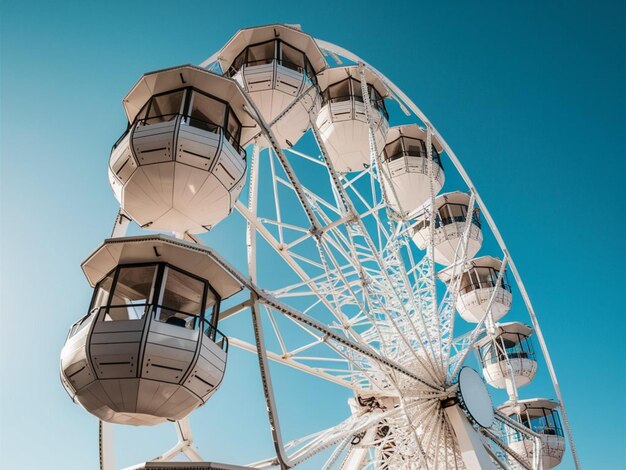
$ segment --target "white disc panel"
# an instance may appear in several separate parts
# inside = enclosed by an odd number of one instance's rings
[[[491,427],[494,417],[493,405],[485,383],[479,374],[473,369],[469,367],[464,367],[459,374],[458,384],[465,410],[476,423],[483,427]]]

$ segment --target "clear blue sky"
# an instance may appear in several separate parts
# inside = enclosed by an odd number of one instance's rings
[[[539,315],[561,383],[582,462],[589,470],[626,467],[624,364],[624,253],[626,86],[625,2],[536,1],[520,2],[246,2],[4,2],[1,8],[1,306],[0,467],[4,469],[97,469],[97,420],[72,404],[58,381],[58,357],[69,325],[83,315],[91,294],[78,265],[110,233],[116,205],[105,175],[109,149],[125,126],[120,100],[143,72],[180,64],[203,62],[239,28],[275,22],[300,23],[307,32],[355,51],[391,78],[424,110],[458,154],[491,211],[518,265]],[[193,420],[202,452],[211,459],[246,463],[272,451],[254,356],[233,352],[224,387]],[[300,420],[314,428],[332,424],[333,415],[346,415],[345,394],[331,387],[306,381],[292,371],[276,371],[279,382],[296,384],[292,395],[282,394],[282,417],[293,430]],[[118,462],[123,466],[153,457],[174,442],[173,429],[161,428],[121,430],[118,436]],[[220,229],[243,242],[238,226],[232,223]],[[561,468],[573,468],[569,456]]]

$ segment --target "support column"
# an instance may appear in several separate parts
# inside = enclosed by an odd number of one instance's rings
[[[115,448],[113,428],[113,424],[100,420],[99,423],[99,450],[100,470],[115,470]]]
[[[479,433],[474,428],[458,405],[454,405],[445,409],[445,412],[455,432],[463,461],[467,470],[496,470],[496,466],[494,465],[485,448]]]

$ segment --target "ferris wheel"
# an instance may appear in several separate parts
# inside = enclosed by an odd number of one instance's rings
[[[277,24],[241,30],[219,51],[198,67],[186,65],[144,74],[123,100],[129,127],[112,148],[108,178],[121,207],[111,236],[81,265],[94,292],[87,314],[72,326],[61,355],[61,381],[73,400],[100,419],[100,468],[113,468],[109,423],[143,426],[173,421],[180,439],[171,450],[135,468],[192,468],[172,459],[181,454],[201,468],[292,468],[326,451],[325,469],[546,469],[558,466],[568,445],[577,469],[579,464],[555,372],[536,316],[518,272],[492,218],[456,155],[418,107],[382,73],[346,49],[308,36],[298,26]],[[243,467],[207,463],[195,447],[188,416],[218,392],[232,347],[257,355],[275,452]],[[270,364],[278,364],[349,390],[348,417],[333,426],[288,442],[283,440]],[[229,216],[245,222],[247,270],[242,271],[202,241],[201,235]],[[523,396],[523,389],[536,375],[540,353],[546,365],[556,399]],[[228,334],[231,318],[250,317],[254,332],[254,342]],[[529,324],[504,320],[511,308],[527,314]],[[128,237],[126,231],[131,221],[151,233]],[[489,390],[505,390],[508,400],[494,404]],[[446,188],[446,180],[465,185]],[[479,367],[470,367],[473,354]]]

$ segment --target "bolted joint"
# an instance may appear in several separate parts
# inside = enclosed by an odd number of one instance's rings
[[[317,227],[312,225],[309,231],[311,233],[312,237],[318,241],[322,241],[321,240],[323,236],[324,232]]]

